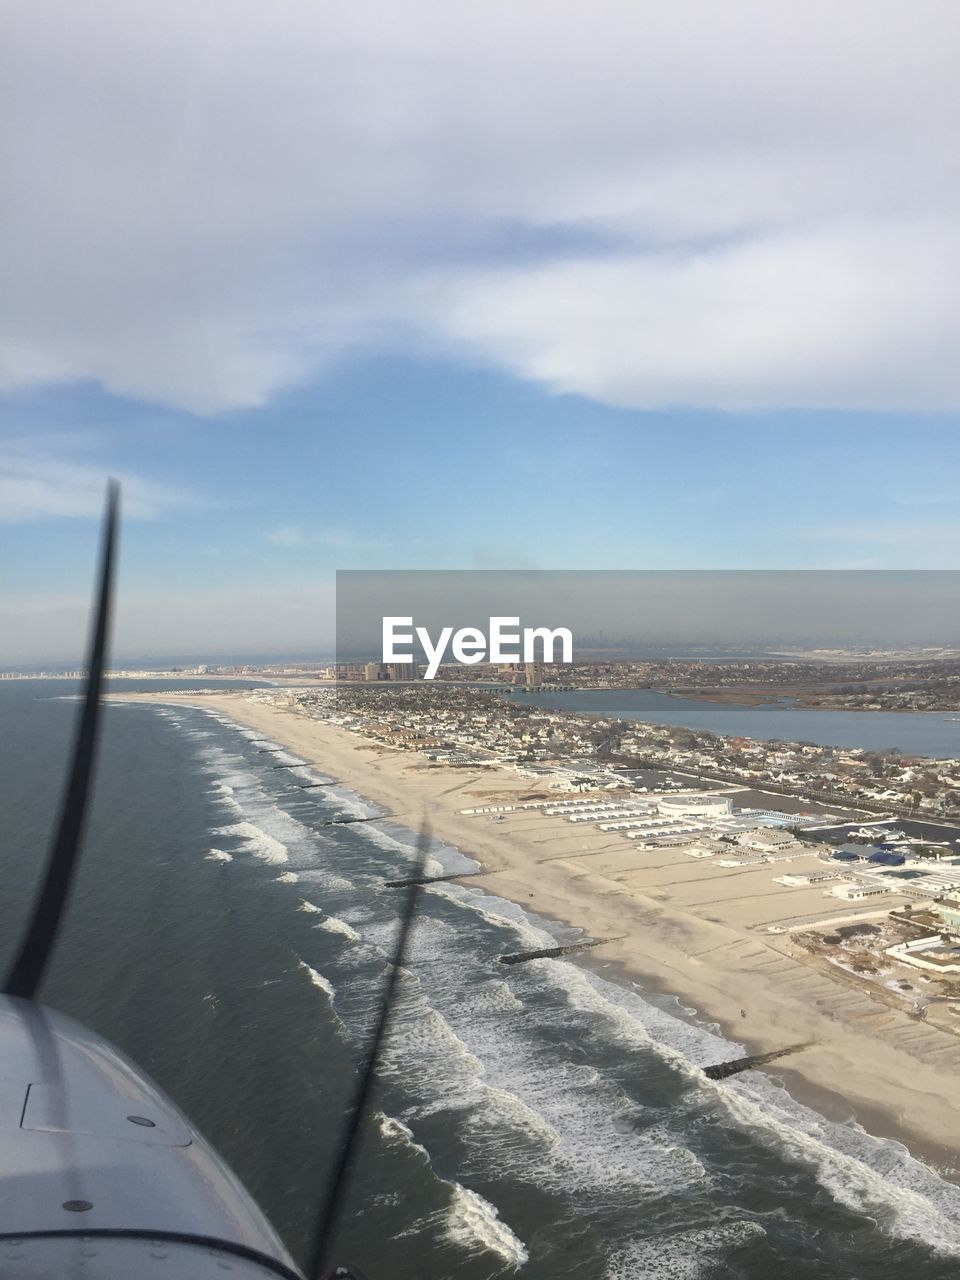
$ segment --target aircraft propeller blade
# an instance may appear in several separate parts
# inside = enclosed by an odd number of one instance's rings
[[[112,588],[119,505],[119,484],[111,479],[107,486],[96,611],[93,621],[83,701],[77,728],[68,782],[63,796],[58,824],[48,859],[44,879],[21,947],[3,989],[5,994],[29,999],[35,995],[53,950],[76,868],[85,815],[89,801],[98,734],[100,696],[105,666],[112,600]]]

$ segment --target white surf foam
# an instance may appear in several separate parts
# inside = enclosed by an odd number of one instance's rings
[[[261,731],[248,727],[240,725],[214,712],[208,713],[221,724],[233,728],[242,736],[246,738],[252,743],[264,746],[274,746],[269,739],[265,738]]]
[[[383,821],[362,826],[366,840],[387,852],[400,854],[406,861],[414,862],[418,855],[418,833],[404,826],[401,818],[394,818],[361,796],[340,784],[334,784],[327,795],[336,801],[342,812],[357,817],[377,817]],[[466,856],[453,846],[434,840],[426,864],[426,874],[431,875],[462,873],[477,870],[480,865],[476,860]],[[403,870],[397,867],[398,875]]]
[[[453,1194],[446,1218],[446,1234],[455,1244],[469,1252],[485,1250],[496,1254],[513,1267],[520,1268],[528,1261],[529,1255],[523,1242],[500,1217],[498,1209],[487,1200],[456,1181],[453,1185]]]
[[[353,942],[359,941],[360,935],[346,922],[338,917],[327,916],[318,923],[317,927],[334,934],[341,935]]]
[[[288,850],[282,843],[270,836],[252,823],[246,820],[215,829],[213,834],[226,836],[240,840],[242,850],[260,858],[265,861],[275,863],[284,863],[288,861]]]
[[[521,906],[469,886],[458,885],[452,881],[430,886],[430,891],[446,898],[456,905],[476,914],[493,925],[510,928],[526,949],[541,949],[557,945],[557,938],[545,928],[535,923]]]
[[[765,1235],[763,1228],[754,1221],[723,1223],[713,1228],[658,1234],[632,1243],[611,1258],[604,1273],[604,1280],[639,1280],[646,1277],[662,1277],[671,1280],[696,1280],[699,1276],[714,1275],[729,1248],[740,1246]]]
[[[315,986],[324,991],[333,1003],[336,993],[335,989],[331,982],[323,975],[302,960],[297,961],[307,973],[311,981]]]
[[[401,1141],[418,1151],[429,1162],[429,1155],[425,1147],[416,1140],[412,1130],[398,1118],[392,1117],[380,1112],[377,1121],[379,1130],[384,1139]]]
[[[629,1048],[647,1047],[682,1072],[698,1087],[712,1092],[716,1104],[749,1136],[789,1161],[809,1170],[842,1206],[875,1220],[881,1229],[898,1238],[927,1243],[945,1255],[960,1256],[960,1189],[911,1157],[902,1144],[869,1136],[860,1126],[831,1122],[792,1098],[776,1080],[755,1071],[725,1082],[709,1082],[691,1061],[706,1065],[743,1055],[743,1048],[705,1027],[688,1024],[585,969],[558,961],[535,961],[552,972],[552,980],[561,984],[572,1007],[598,1015],[605,1021],[606,1029]]]
[[[332,780],[325,775],[321,774],[312,766],[306,765],[291,768],[288,772],[292,776],[302,781],[311,783],[330,784]]]
[[[681,1193],[704,1179],[704,1167],[675,1134],[666,1145],[660,1133],[653,1139],[630,1123],[643,1112],[616,1084],[582,1061],[578,1049],[544,1045],[528,1008],[515,1009],[515,997],[503,998],[503,982],[457,984],[455,968],[437,964],[423,971],[432,984],[428,1001],[417,980],[402,983],[401,1011],[385,1053],[385,1071],[415,1080],[416,1115],[424,1116],[446,1110],[458,1111],[481,1170],[491,1161],[566,1195],[591,1191],[616,1194]],[[440,1012],[435,1006],[445,971],[453,974],[449,996]]]
[[[247,827],[246,836],[253,838],[252,826],[260,833],[259,845],[248,850],[268,860],[292,862],[297,869],[316,865],[318,850],[330,842],[286,811],[277,801],[277,797],[269,791],[267,777],[250,771],[249,762],[215,744],[200,748],[198,753],[208,770],[215,775],[217,785],[222,788],[217,801],[238,819],[235,828]]]
[[[458,1182],[441,1179],[450,1189],[450,1202],[439,1224],[448,1239],[470,1255],[485,1251],[492,1252],[512,1267],[519,1268],[528,1261],[528,1251],[523,1242],[501,1218],[497,1206]],[[380,1133],[386,1141],[398,1142],[417,1153],[426,1164],[432,1166],[429,1152],[416,1138],[412,1130],[400,1120],[380,1113],[377,1120]],[[411,1235],[434,1225],[434,1214],[404,1230],[400,1235]]]
[[[231,854],[223,850],[211,848],[207,854],[205,859],[223,862],[231,862],[233,859]]]
[[[875,1219],[879,1228],[896,1237],[929,1245],[942,1254],[960,1256],[960,1226],[956,1216],[960,1207],[960,1189],[945,1182],[913,1158],[901,1144],[873,1139],[863,1131],[835,1125],[798,1104],[781,1089],[786,1106],[778,1107],[759,1081],[733,1082],[721,1091],[722,1105],[757,1140],[809,1170],[839,1203],[861,1215]]]

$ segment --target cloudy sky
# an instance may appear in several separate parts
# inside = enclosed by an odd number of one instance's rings
[[[956,161],[958,9],[953,0],[746,0],[445,2],[182,0],[8,0],[3,16],[0,226],[0,664],[74,657],[80,640],[104,475],[122,477],[126,515],[117,652],[132,655],[308,649],[327,635],[334,567],[955,568],[960,560],[960,301],[960,168]]]

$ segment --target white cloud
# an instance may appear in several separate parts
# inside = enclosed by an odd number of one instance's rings
[[[306,539],[302,530],[294,526],[286,526],[268,532],[265,536],[268,541],[277,546],[291,549],[303,547],[306,543]]]
[[[959,93],[955,68],[960,12],[952,0],[743,0],[637,4],[632,0],[534,0],[446,6],[423,0],[327,6],[304,0],[242,6],[231,0],[108,3],[14,0],[5,13],[6,144],[0,387],[90,377],[121,393],[213,412],[257,404],[359,345],[450,352],[611,403],[958,408],[960,377],[954,370],[960,311],[953,286],[960,255],[960,171],[951,164]]]
[[[359,550],[374,549],[383,546],[381,539],[371,538],[343,528],[329,528],[317,530],[305,529],[298,526],[284,526],[267,532],[265,538],[275,546],[291,549],[319,546],[343,550]]]
[[[480,272],[452,283],[440,280],[433,294],[434,315],[452,337],[487,353],[492,360],[561,392],[580,392],[618,405],[647,407],[690,402],[735,410],[781,404],[812,407],[940,409],[960,405],[960,366],[949,355],[960,343],[960,311],[945,282],[960,277],[960,238],[955,227],[916,222],[904,228],[848,227],[801,234],[771,234],[712,248],[644,253]]]
[[[18,523],[53,517],[97,517],[102,513],[107,479],[111,474],[121,482],[124,517],[149,519],[170,508],[204,502],[198,495],[154,481],[148,481],[135,474],[87,461],[79,462],[64,457],[62,438],[52,437],[48,440],[0,440],[0,523]]]

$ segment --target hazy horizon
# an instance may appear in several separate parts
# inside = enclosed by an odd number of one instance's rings
[[[210,644],[134,647],[124,642],[129,613],[120,598],[112,666],[209,662],[231,664],[292,660],[319,661],[379,652],[382,616],[409,615],[435,633],[444,625],[484,627],[491,616],[520,616],[522,625],[568,626],[573,630],[575,651],[718,648],[781,653],[794,649],[890,649],[952,648],[960,644],[960,571],[805,571],[552,571],[448,570],[386,571],[364,570],[338,573],[334,631],[329,610],[315,641],[244,647]],[[71,650],[0,658],[1,669],[81,665],[80,647]]]

